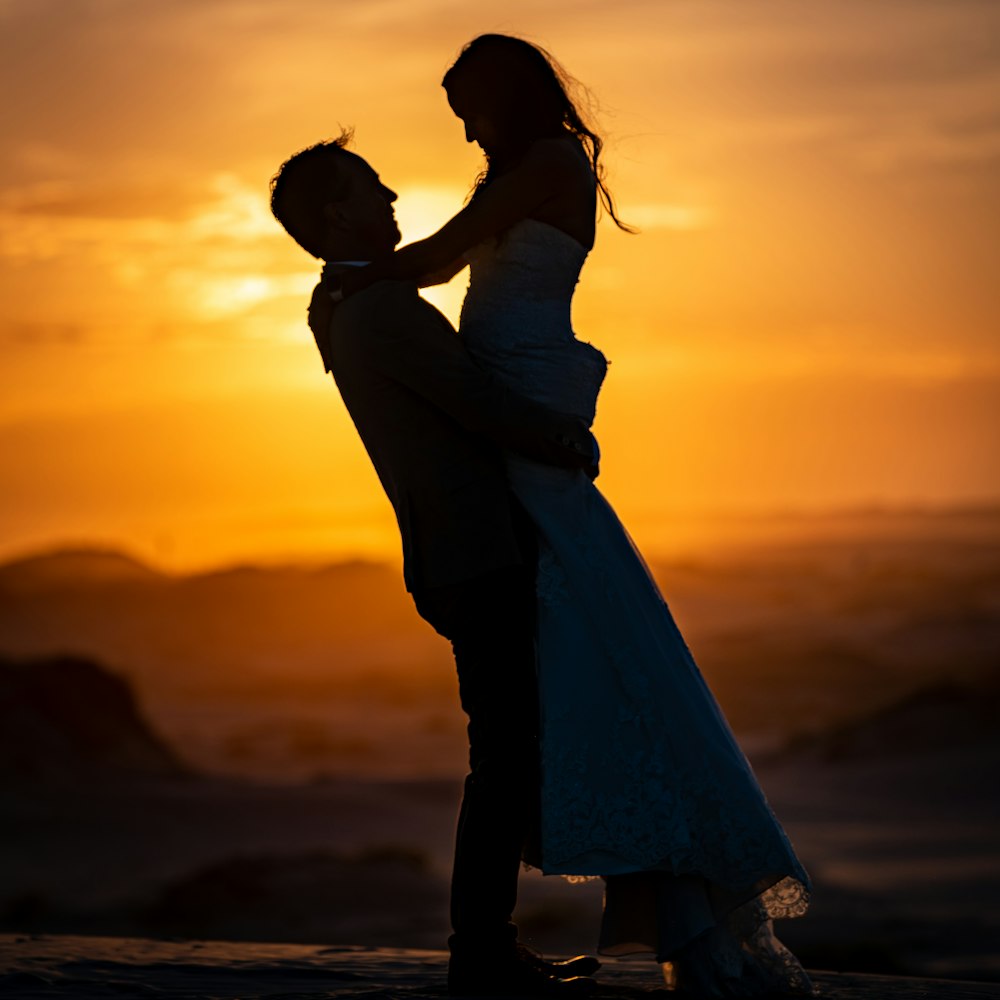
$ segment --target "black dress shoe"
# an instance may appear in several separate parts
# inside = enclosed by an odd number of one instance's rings
[[[516,954],[508,959],[497,961],[474,961],[467,957],[451,957],[448,970],[448,993],[453,996],[467,996],[554,997],[575,998],[590,994],[598,985],[593,979],[572,975],[566,978],[548,974],[533,961],[525,960]]]
[[[546,960],[539,954],[528,947],[519,943],[516,947],[518,957],[523,961],[534,966],[549,975],[559,978],[568,978],[578,976],[591,976],[601,967],[601,963],[595,956],[583,955],[568,959],[557,961]]]

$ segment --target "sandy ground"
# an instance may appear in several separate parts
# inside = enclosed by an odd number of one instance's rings
[[[171,1000],[306,1000],[363,997],[367,1000],[411,1000],[444,996],[446,954],[439,951],[329,947],[199,941],[169,942],[122,938],[0,936],[0,994],[24,1000],[59,998],[98,1000],[127,997],[159,997]],[[830,1000],[993,1000],[1000,997],[1000,985],[853,975],[818,972],[813,977],[821,996]],[[649,994],[671,996],[651,982],[648,964],[612,960],[598,973],[599,991],[594,997],[626,998]]]

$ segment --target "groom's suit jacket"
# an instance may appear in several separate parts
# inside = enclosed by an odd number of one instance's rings
[[[513,449],[545,463],[581,467],[580,454],[555,439],[578,425],[572,418],[558,415],[510,391],[473,363],[447,319],[420,297],[412,283],[382,281],[338,304],[331,319],[327,343],[319,346],[396,514],[402,539],[405,583],[409,591],[455,584],[522,561],[512,520],[512,507],[500,447]]]

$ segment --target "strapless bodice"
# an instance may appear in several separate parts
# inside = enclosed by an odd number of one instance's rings
[[[599,350],[575,338],[571,321],[572,296],[588,252],[577,240],[550,224],[525,218],[509,228],[504,234],[473,247],[466,255],[470,265],[470,283],[461,314],[460,331],[468,351],[479,362],[520,392],[555,409],[576,414],[588,422],[593,420],[597,396],[608,363]]]

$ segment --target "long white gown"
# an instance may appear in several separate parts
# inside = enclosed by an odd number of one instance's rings
[[[537,525],[540,540],[538,661],[542,726],[542,798],[541,865],[544,874],[608,876],[601,950],[612,954],[651,949],[663,960],[680,953],[694,964],[687,972],[678,958],[679,984],[727,997],[777,989],[808,993],[810,983],[795,958],[772,936],[770,918],[801,915],[807,907],[809,882],[642,559],[611,507],[585,474],[508,457],[511,487]],[[597,349],[576,339],[570,322],[571,299],[588,250],[561,230],[530,218],[519,222],[499,238],[476,246],[468,255],[471,275],[459,331],[471,356],[520,393],[591,423],[608,362]]]

